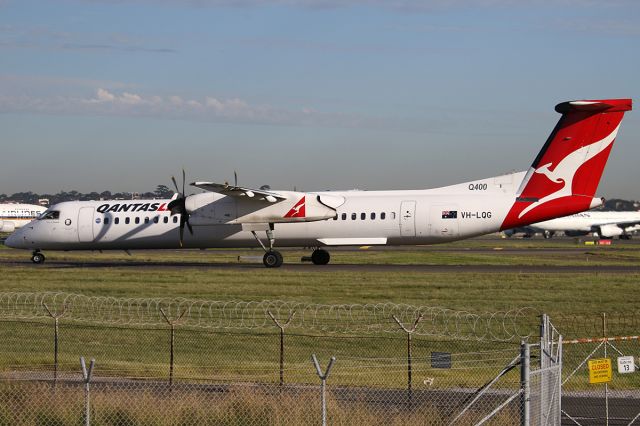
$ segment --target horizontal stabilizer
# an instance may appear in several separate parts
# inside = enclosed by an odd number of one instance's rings
[[[609,100],[584,100],[564,102],[556,105],[555,110],[559,113],[568,113],[574,111],[603,112],[619,112],[630,111],[632,108],[632,99],[611,99]]]

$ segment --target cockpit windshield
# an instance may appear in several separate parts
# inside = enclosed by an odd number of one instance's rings
[[[47,210],[41,214],[37,219],[40,220],[55,220],[59,219],[60,213],[59,211],[51,210]]]

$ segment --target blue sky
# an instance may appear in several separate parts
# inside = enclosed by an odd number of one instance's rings
[[[286,189],[400,189],[436,187],[528,168],[558,118],[553,106],[562,100],[625,97],[640,99],[640,2],[629,0],[592,1],[588,0],[415,0],[393,1],[361,0],[182,0],[58,1],[0,0],[0,153],[2,160],[0,193],[78,191],[147,191],[166,183],[184,167],[190,180],[225,181],[237,170],[241,184]],[[639,199],[640,113],[627,114],[598,192],[603,197]]]

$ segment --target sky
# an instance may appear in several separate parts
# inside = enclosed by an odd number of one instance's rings
[[[79,191],[152,191],[186,169],[187,181],[232,181],[235,170],[241,186],[304,190],[373,189],[424,189],[528,169],[558,119],[554,104],[573,99],[640,98],[640,2],[636,0],[251,0],[0,0],[0,193]],[[640,111],[627,112],[597,194],[606,198],[640,199]]]

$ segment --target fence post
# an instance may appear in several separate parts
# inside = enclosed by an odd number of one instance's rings
[[[85,361],[84,357],[80,357],[80,362],[81,364],[84,383],[85,410],[84,415],[84,426],[90,426],[90,390],[89,385],[92,375],[93,370],[95,363],[95,359],[91,359],[89,369],[87,370]]]
[[[530,345],[524,339],[521,343],[521,405],[520,403],[521,411],[521,426],[530,426]]]
[[[45,302],[43,306],[51,318],[52,317],[54,320],[54,377],[53,386],[55,387],[57,383],[58,372],[58,368],[59,336],[59,319],[65,315],[67,308],[67,304],[63,305],[62,313],[55,313],[49,309]]]
[[[168,316],[164,312],[163,308],[160,308],[160,311],[165,320],[170,326],[170,360],[169,383],[171,388],[173,384],[174,368],[174,352],[175,330],[175,326],[182,318],[186,312],[186,309],[177,318],[173,320],[169,320]]]
[[[407,383],[408,401],[410,407],[412,403],[412,335],[415,331],[419,322],[420,322],[423,317],[423,313],[420,313],[415,320],[411,328],[407,328],[405,325],[401,323],[399,319],[394,315],[392,317],[400,327],[407,335]]]
[[[326,407],[326,381],[329,375],[331,369],[336,359],[333,355],[330,360],[325,373],[323,374],[315,354],[312,354],[312,360],[316,369],[318,376],[321,380],[321,395],[322,417],[322,425],[326,426],[327,422]]]
[[[267,311],[268,314],[280,330],[280,381],[279,383],[282,387],[284,383],[284,332],[285,328],[289,325],[292,319],[296,312],[294,311],[290,311],[289,316],[286,322],[282,324],[275,318],[271,311]]]

